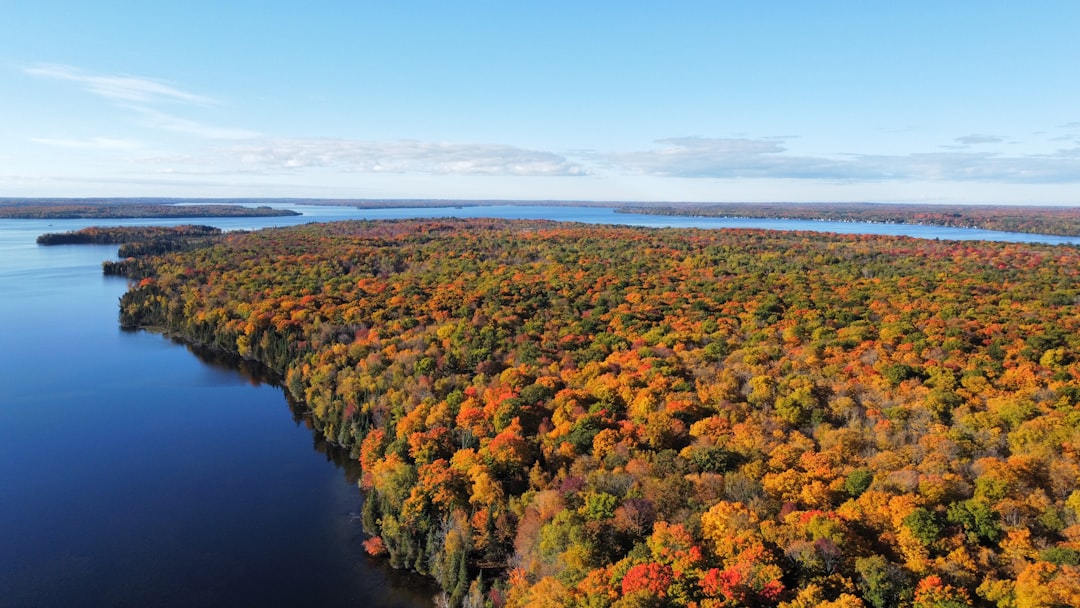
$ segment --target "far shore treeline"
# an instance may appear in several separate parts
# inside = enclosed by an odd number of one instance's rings
[[[272,208],[265,205],[251,206],[236,204],[166,199],[166,202],[155,202],[162,199],[0,199],[0,219],[99,219],[253,217],[297,216],[302,214],[293,210]]]
[[[1048,207],[981,205],[926,205],[851,203],[752,203],[701,204],[683,203],[677,204],[635,205],[618,208],[618,212],[654,215],[775,219],[819,220],[829,221],[927,225],[1062,236],[1080,236],[1080,207]]]
[[[309,407],[318,433],[352,451],[363,467],[365,547],[392,565],[433,576],[449,606],[713,607],[740,606],[1080,606],[1080,250],[1075,247],[754,230],[654,229],[478,219],[332,223],[216,235],[185,251],[134,258],[121,263],[133,286],[121,301],[120,324],[160,330],[264,364],[281,374],[289,394]]]
[[[166,198],[108,199],[0,199],[0,219],[145,218],[275,216],[300,215],[296,211],[268,206],[272,204],[339,206],[360,209],[421,208],[455,208],[497,206],[601,207],[614,209],[618,212],[666,216],[813,220],[927,225],[1063,236],[1080,236],[1080,208],[1064,206],[904,204],[896,203],[708,203],[528,200],[379,199],[315,199],[295,198],[273,199],[170,199]]]

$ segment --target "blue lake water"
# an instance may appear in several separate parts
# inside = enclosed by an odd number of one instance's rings
[[[101,260],[115,257],[116,246],[36,246],[39,233],[69,229],[85,223],[1,221],[0,226],[0,514],[0,606],[398,606],[404,608],[431,606],[432,589],[423,578],[404,575],[363,554],[356,466],[327,451],[290,409],[281,389],[265,383],[256,373],[201,358],[160,335],[119,330],[117,302],[127,282],[101,274]]]
[[[2,606],[194,606],[302,605],[321,606],[430,606],[433,590],[420,578],[395,572],[362,554],[356,465],[318,443],[280,390],[251,370],[212,360],[156,334],[119,330],[116,302],[127,286],[123,279],[102,276],[99,262],[115,256],[116,246],[36,246],[36,236],[94,225],[179,224],[193,220],[0,220],[0,599]],[[612,209],[514,206],[364,210],[347,207],[295,206],[304,216],[276,218],[208,218],[196,221],[234,230],[353,218],[464,217],[509,217],[657,226],[768,228],[907,235],[926,238],[971,239],[1080,244],[1080,239],[937,227],[804,221],[666,217],[614,213]]]

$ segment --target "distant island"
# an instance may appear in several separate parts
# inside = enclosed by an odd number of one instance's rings
[[[0,219],[122,219],[147,218],[257,217],[296,216],[303,214],[292,210],[276,209],[263,205],[253,207],[230,201],[207,202],[183,199],[0,199]]]
[[[221,233],[220,229],[211,226],[189,225],[171,227],[153,226],[110,227],[90,227],[78,230],[61,233],[48,233],[40,235],[35,241],[41,245],[84,244],[119,244],[166,238],[201,236],[207,236]]]
[[[119,244],[118,256],[122,258],[128,258],[145,255],[158,255],[169,252],[185,250],[207,245],[210,237],[222,234],[221,230],[215,227],[202,225],[181,225],[172,227],[152,226],[107,227],[89,227],[71,232],[42,234],[35,241],[40,245],[97,244]],[[125,261],[115,262],[105,261],[103,265],[106,274],[120,274],[125,266]]]
[[[864,203],[666,203],[653,205],[636,204],[620,207],[615,212],[672,216],[784,219],[931,225],[1062,236],[1080,236],[1080,208],[1033,206],[885,204]]]
[[[363,209],[431,208],[452,208],[506,206],[576,207],[616,208],[635,206],[649,206],[654,203],[636,202],[589,201],[573,200],[527,200],[511,199],[505,200],[493,199],[471,200],[439,199],[293,199],[276,202],[289,202],[296,205],[345,206]]]

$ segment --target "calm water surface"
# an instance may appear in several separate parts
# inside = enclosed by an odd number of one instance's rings
[[[432,590],[423,579],[397,573],[362,554],[359,518],[362,501],[351,465],[330,455],[288,405],[281,391],[249,371],[203,359],[160,335],[119,330],[116,304],[127,283],[101,274],[100,261],[115,256],[116,246],[37,246],[34,240],[40,232],[72,229],[84,222],[0,222],[0,585],[0,606],[431,606]]]
[[[298,413],[291,410],[281,391],[252,371],[210,360],[157,334],[119,330],[116,305],[126,281],[101,275],[100,261],[115,256],[116,246],[36,246],[35,239],[40,233],[72,230],[89,225],[178,224],[192,220],[156,221],[2,220],[0,224],[0,599],[3,606],[224,606],[271,605],[428,607],[433,590],[422,579],[397,573],[362,555],[358,517],[362,501],[352,464],[318,444]],[[209,218],[197,221],[229,229],[250,229],[347,218],[472,217],[538,218],[650,226],[745,227],[910,235],[927,238],[1008,240],[1080,244],[1080,239],[936,227],[801,221],[670,217],[616,214],[610,209],[517,206],[381,210],[296,206],[305,216],[280,218]]]

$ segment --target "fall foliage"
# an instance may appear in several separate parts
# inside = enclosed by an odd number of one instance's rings
[[[262,362],[279,373],[288,392],[309,407],[321,435],[350,449],[362,464],[367,551],[437,579],[449,605],[626,607],[637,606],[1076,606],[1080,563],[1080,250],[1072,247],[751,230],[687,230],[589,226],[536,221],[440,220],[332,223],[216,236],[204,247],[134,260],[123,267],[133,283],[120,304],[123,326],[164,328],[191,340]]]

